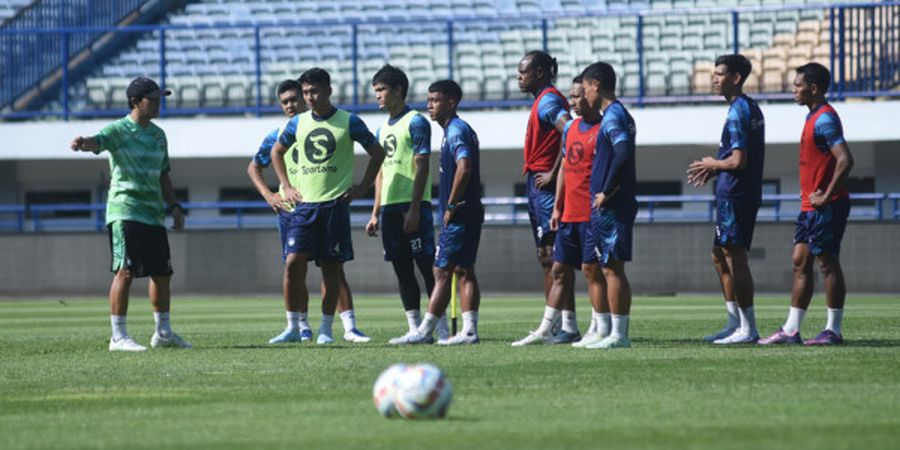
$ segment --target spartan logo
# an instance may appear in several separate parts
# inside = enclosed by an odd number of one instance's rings
[[[396,152],[397,146],[397,137],[393,134],[389,134],[385,139],[384,143],[384,147],[385,153],[387,158],[392,158]]]
[[[583,146],[581,142],[575,142],[572,147],[566,153],[566,158],[568,163],[573,166],[578,164],[583,159],[584,155],[584,151]]]
[[[304,148],[306,158],[311,162],[317,164],[322,164],[332,158],[336,149],[336,140],[331,131],[325,128],[317,128],[309,133],[305,139]]]

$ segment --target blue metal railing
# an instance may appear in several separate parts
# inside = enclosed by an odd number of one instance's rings
[[[22,205],[0,205],[0,222],[0,230],[16,232],[38,232],[58,230],[89,230],[102,231],[105,227],[105,203],[87,204],[46,204],[26,206]],[[187,220],[188,227],[196,229],[221,228],[248,228],[271,227],[274,223],[273,215],[266,213],[272,208],[264,201],[227,201],[223,202],[185,202],[184,207],[188,213]],[[638,222],[649,223],[693,222],[712,222],[715,218],[715,199],[713,195],[636,196],[639,204]],[[856,205],[851,208],[851,218],[857,220],[900,220],[900,193],[857,193],[850,196],[854,202],[871,202],[864,205]],[[529,224],[526,208],[527,199],[523,197],[487,197],[482,200],[486,210],[485,222],[489,224]],[[776,222],[795,219],[799,209],[799,197],[794,194],[763,195],[763,204],[758,214],[758,220]],[[354,225],[360,226],[367,222],[371,212],[373,200],[360,199],[351,203],[351,218]],[[52,214],[82,212],[87,216],[82,218],[56,218]],[[440,223],[440,212],[435,199],[433,208],[435,223]],[[885,215],[886,201],[891,211]]]
[[[634,19],[636,68],[624,68],[637,73],[637,86],[624,85],[624,100],[638,105],[695,102],[720,101],[717,97],[692,91],[690,81],[687,91],[675,89],[666,82],[661,96],[658,87],[648,84],[646,21],[667,16],[730,15],[731,42],[724,42],[721,53],[749,48],[752,42],[740,41],[743,16],[792,11],[821,11],[830,23],[830,65],[833,69],[834,87],[830,92],[831,100],[841,100],[850,97],[899,97],[900,92],[895,89],[900,83],[900,1],[878,3],[669,10],[615,11],[574,15],[564,14],[540,16],[462,17],[451,19],[417,19],[414,24],[444,25],[444,42],[429,42],[430,49],[447,48],[447,74],[450,78],[461,79],[457,51],[467,32],[457,28],[501,22],[524,29],[540,32],[540,45],[547,51],[558,23],[563,20],[594,19]],[[167,70],[169,54],[166,43],[171,33],[188,30],[196,32],[213,29],[251,32],[250,42],[245,42],[253,57],[245,69],[225,64],[231,70],[237,70],[252,93],[238,99],[239,105],[228,104],[223,100],[217,105],[183,103],[177,106],[164,103],[161,115],[226,114],[260,114],[277,112],[263,88],[266,66],[273,56],[266,51],[270,43],[262,37],[269,30],[344,30],[349,27],[350,75],[349,85],[350,95],[335,102],[357,111],[375,109],[375,105],[360,95],[367,86],[366,74],[362,74],[360,61],[368,56],[361,46],[363,30],[392,25],[400,26],[412,22],[347,20],[315,23],[286,21],[257,23],[235,22],[183,25],[113,27],[103,26],[0,30],[0,60],[5,68],[0,80],[1,99],[20,94],[23,83],[19,72],[31,70],[25,65],[10,64],[9,55],[20,49],[20,42],[29,40],[68,41],[69,45],[55,45],[48,47],[58,50],[35,52],[48,66],[66,68],[73,55],[74,42],[84,42],[105,33],[132,35],[136,33],[158,35],[158,64],[152,73],[143,74],[157,77],[164,87],[172,74]],[[72,85],[81,82],[85,75],[72,76],[64,71],[62,80],[59,110],[8,110],[0,113],[0,119],[44,117],[85,117],[116,116],[124,113],[124,103],[108,102],[100,107],[73,106],[68,94]],[[509,95],[494,98],[475,86],[483,95],[467,93],[463,106],[469,108],[516,107],[530,104],[530,100]],[[777,88],[753,95],[760,100],[786,100],[791,98],[783,82]],[[618,50],[608,54],[597,54],[595,60],[621,56],[623,52]],[[515,68],[509,67],[505,83],[514,78]],[[575,58],[574,54],[555,54],[561,60]],[[316,65],[316,61],[308,61],[300,67]],[[620,79],[627,80],[630,73],[620,74]],[[421,99],[415,99],[414,106],[421,107]],[[275,37],[282,41],[291,37]]]
[[[56,70],[62,69],[61,93],[64,118],[68,107],[69,81],[68,64],[61,64],[103,35],[101,28],[92,32],[72,33],[35,33],[34,30],[67,29],[73,27],[102,27],[112,25],[144,4],[148,0],[41,0],[28,5],[2,29],[14,32],[0,42],[0,79],[4,80],[0,89],[0,108],[10,104],[20,95],[42,82]]]

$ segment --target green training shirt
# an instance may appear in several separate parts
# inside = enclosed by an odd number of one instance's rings
[[[385,150],[385,158],[382,164],[382,180],[380,201],[382,205],[408,203],[412,201],[416,168],[415,157],[417,153],[414,148],[413,138],[410,129],[410,125],[413,120],[421,115],[417,111],[410,110],[392,125],[390,120],[386,121],[379,130],[378,134],[379,142]],[[422,200],[431,202],[431,177],[429,172],[426,180]]]

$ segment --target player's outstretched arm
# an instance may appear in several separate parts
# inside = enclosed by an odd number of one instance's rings
[[[76,136],[70,144],[71,150],[76,151],[81,151],[90,152],[98,154],[100,150],[99,142],[95,137],[91,136],[87,137],[81,136]]]

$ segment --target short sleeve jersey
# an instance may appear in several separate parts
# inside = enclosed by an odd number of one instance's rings
[[[801,211],[808,211],[814,210],[809,201],[809,194],[820,189],[825,192],[833,176],[836,164],[836,160],[831,150],[834,146],[845,143],[841,121],[833,107],[827,103],[818,107],[808,114],[801,138],[799,160],[799,174],[801,189]],[[849,196],[846,189],[834,193],[830,201]]]
[[[375,143],[375,137],[357,115],[336,108],[326,117],[319,117],[309,110],[292,118],[285,126],[278,141],[288,150],[286,157],[289,179],[292,185],[299,190],[304,203],[320,203],[337,199],[349,190],[352,184],[354,152],[354,141],[367,148]]]
[[[480,210],[481,198],[480,165],[479,142],[475,131],[464,121],[458,117],[453,117],[449,122],[444,130],[444,137],[441,145],[440,184],[439,188],[440,196],[440,204],[442,211],[446,209],[452,188],[458,161],[464,158],[468,158],[471,165],[471,172],[465,192],[459,200],[465,202],[455,215],[459,218],[466,217],[469,211],[475,212]]]
[[[136,221],[153,226],[164,226],[165,205],[160,182],[161,174],[170,170],[166,136],[162,129],[152,123],[145,127],[139,126],[129,115],[109,124],[96,137],[101,151],[108,151],[111,178],[106,207],[106,224],[122,220]]]
[[[563,167],[564,189],[562,221],[569,223],[590,221],[591,211],[590,181],[593,158],[600,126],[600,122],[590,123],[579,118],[567,122],[563,135]]]
[[[740,95],[730,106],[722,133],[717,159],[722,160],[730,157],[734,149],[740,149],[745,152],[746,164],[743,169],[735,171],[723,171],[718,174],[715,187],[715,194],[717,198],[729,200],[749,200],[757,203],[761,202],[763,169],[764,165],[765,149],[764,117],[756,102],[745,95]]]
[[[603,114],[599,131],[593,162],[590,186],[591,197],[601,192],[609,192],[613,189],[617,189],[605,206],[611,208],[626,207],[633,207],[636,203],[635,191],[636,179],[635,149],[636,135],[636,128],[635,123],[631,115],[619,101],[614,101]],[[622,162],[617,173],[613,173],[613,163],[616,158],[620,158]],[[616,148],[620,149],[621,154],[617,155]]]
[[[395,205],[401,206],[410,203],[412,199],[416,169],[415,156],[429,156],[431,151],[431,130],[430,123],[421,114],[408,108],[389,120],[376,131],[376,137],[385,151],[385,158],[382,165],[381,205],[388,207]],[[431,201],[431,194],[430,189],[431,181],[430,173],[426,180],[422,200]]]
[[[282,128],[278,128],[271,131],[263,140],[260,145],[258,150],[253,159],[257,165],[264,168],[269,166],[271,163],[271,149],[277,141]]]

